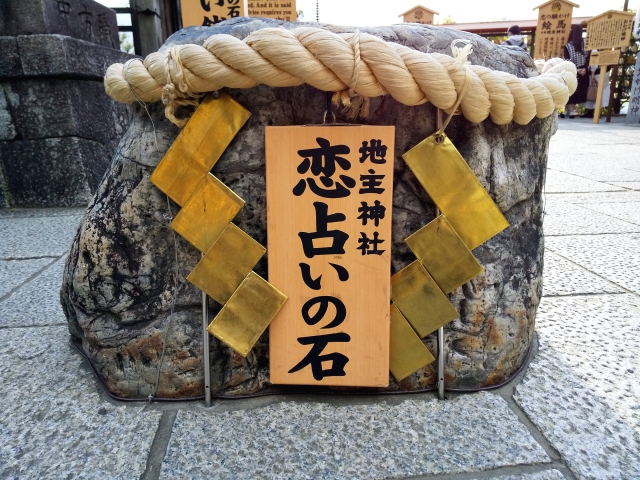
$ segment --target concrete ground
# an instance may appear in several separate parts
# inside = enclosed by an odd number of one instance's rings
[[[0,211],[0,478],[103,478],[338,479],[418,478],[441,479],[640,479],[640,146],[640,129],[618,123],[594,125],[583,119],[560,119],[559,130],[552,140],[546,186],[546,246],[544,296],[538,312],[536,349],[528,368],[503,389],[475,394],[451,395],[443,403],[430,394],[366,397],[266,397],[250,400],[218,401],[208,410],[200,403],[116,403],[101,390],[84,361],[70,346],[58,295],[64,258],[83,211],[77,209]]]

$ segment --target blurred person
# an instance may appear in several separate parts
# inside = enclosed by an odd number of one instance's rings
[[[572,120],[575,116],[575,108],[576,104],[584,103],[587,99],[587,93],[590,83],[590,79],[587,71],[590,54],[584,51],[583,34],[583,29],[581,25],[574,24],[571,27],[569,39],[568,43],[564,46],[564,58],[574,63],[577,69],[577,79],[578,85],[576,91],[571,95],[565,108],[565,111]],[[565,114],[560,114],[561,119],[565,117]]]
[[[608,107],[610,92],[610,76],[608,70],[605,77],[605,81],[600,108],[604,108]],[[590,85],[594,85],[597,86],[601,77],[601,66],[594,67],[592,65],[589,69],[591,76]],[[585,113],[580,117],[587,118],[594,118],[594,115],[596,106],[595,101],[587,100],[585,103]]]
[[[507,40],[501,44],[503,45],[516,46],[521,48],[526,51],[526,43],[524,42],[520,27],[518,25],[514,25],[509,28],[507,32],[508,40]]]

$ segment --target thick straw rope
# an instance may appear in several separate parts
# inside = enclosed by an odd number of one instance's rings
[[[465,47],[457,58],[435,53],[428,54],[363,33],[336,34],[319,28],[304,27],[291,30],[268,28],[251,33],[243,41],[226,34],[213,35],[201,46],[190,44],[171,47],[167,52],[150,54],[144,60],[110,65],[105,76],[105,89],[111,97],[123,103],[163,101],[166,105],[166,114],[176,124],[182,123],[172,115],[176,105],[195,104],[195,99],[202,94],[224,88],[250,88],[262,83],[272,87],[287,87],[308,84],[324,91],[337,92],[333,99],[348,105],[351,97],[366,99],[388,94],[401,103],[411,106],[430,102],[438,108],[450,113],[461,95],[459,111],[471,122],[478,123],[489,117],[497,124],[517,123],[526,124],[535,117],[545,118],[564,105],[577,86],[575,64],[559,59],[551,59],[542,66],[542,73],[537,77],[526,79],[464,62],[471,46]],[[467,80],[464,94],[460,95]]]

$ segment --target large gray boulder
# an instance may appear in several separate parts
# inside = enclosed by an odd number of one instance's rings
[[[61,296],[72,337],[86,353],[111,392],[124,397],[185,397],[203,393],[203,360],[200,292],[184,279],[200,259],[200,253],[169,228],[169,221],[179,208],[149,182],[149,176],[180,131],[164,118],[162,105],[149,106],[150,118],[143,109],[137,107],[132,121],[75,237],[67,262]],[[535,316],[542,289],[543,244],[542,227],[542,194],[549,141],[556,128],[556,117],[535,119],[528,125],[497,126],[489,120],[475,125],[457,116],[446,131],[512,226],[473,251],[486,272],[449,295],[461,317],[445,327],[447,386],[454,388],[480,388],[506,382],[524,362],[532,340]],[[253,114],[212,171],[248,203],[234,221],[260,243],[266,245],[264,126],[321,123],[326,103],[325,93],[308,86],[277,89],[260,86],[247,90],[230,90],[230,94]],[[431,104],[408,108],[387,96],[372,101],[371,115],[364,123],[396,126],[392,261],[394,273],[415,259],[402,240],[435,217],[435,207],[400,156],[434,131],[436,112]],[[497,46],[480,37],[442,28],[407,24],[363,30],[368,33],[421,50],[449,54],[452,39],[468,38],[476,45],[469,61],[525,77],[538,75],[529,56],[521,51]],[[213,393],[223,395],[251,394],[274,388],[269,382],[267,333],[245,360],[212,337],[211,346]],[[213,33],[227,33],[243,38],[252,31],[269,26],[292,28],[301,25],[256,19],[236,19],[216,26],[189,28],[172,35],[163,48],[180,43],[201,43]],[[434,365],[424,368],[398,384],[391,377],[388,390],[417,390],[435,385]],[[255,270],[268,279],[264,258]],[[335,32],[354,31],[350,28],[323,26]],[[427,337],[426,345],[435,353],[434,337]],[[220,307],[211,301],[212,317]]]

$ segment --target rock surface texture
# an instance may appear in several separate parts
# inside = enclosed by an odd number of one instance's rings
[[[185,397],[203,394],[203,360],[200,292],[184,279],[199,260],[200,254],[169,228],[169,221],[179,208],[148,181],[152,171],[180,131],[164,118],[162,105],[149,105],[150,118],[138,107],[108,171],[86,213],[67,260],[61,298],[72,336],[81,346],[112,393],[125,397]],[[533,120],[528,126],[497,126],[489,120],[476,125],[456,116],[447,129],[447,133],[512,226],[473,251],[486,271],[449,295],[460,316],[446,327],[446,386],[461,389],[493,386],[508,380],[525,361],[534,331],[534,321],[542,287],[543,240],[542,235],[542,194],[549,141],[556,128],[556,117]],[[234,222],[260,243],[266,245],[264,126],[322,123],[326,102],[326,94],[307,86],[278,89],[261,86],[246,90],[230,90],[230,94],[253,114],[212,171],[247,202]],[[389,97],[372,100],[371,115],[364,123],[396,126],[392,264],[394,273],[415,259],[402,240],[435,217],[435,207],[400,156],[434,131],[436,112],[431,104],[407,108]],[[458,37],[471,39],[475,47],[469,61],[524,77],[537,76],[532,60],[522,51],[498,46],[473,35],[430,26],[402,25],[364,30],[381,38],[424,51],[450,54],[450,42]],[[211,349],[213,393],[220,395],[241,395],[279,388],[269,384],[268,337],[266,333],[245,360],[212,337]],[[215,26],[184,29],[170,38],[163,48],[186,43],[201,43],[213,33],[228,33],[242,38],[256,29],[272,26],[291,28],[301,25],[255,19],[238,19]],[[388,390],[417,390],[435,386],[434,365],[422,369],[398,384],[391,376]],[[255,270],[268,279],[264,258]],[[434,335],[424,341],[435,355]],[[335,32],[354,31],[348,28],[325,26]],[[211,302],[212,316],[220,307]]]
[[[0,207],[33,207],[86,206],[95,192],[129,120],[128,107],[113,101],[104,92],[102,81],[106,68],[113,62],[123,62],[133,57],[119,50],[119,45],[115,12],[93,1],[63,1],[55,2],[40,0],[6,0],[0,7],[0,30],[5,36],[0,37],[0,48],[3,54],[0,58],[0,171]]]

